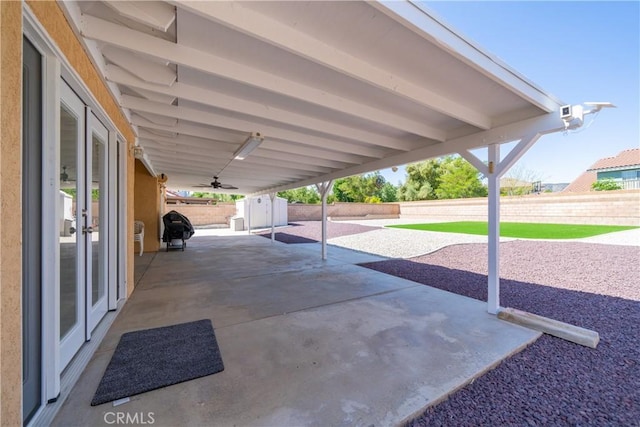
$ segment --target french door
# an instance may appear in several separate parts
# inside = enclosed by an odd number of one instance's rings
[[[108,131],[96,118],[67,84],[62,80],[60,103],[60,238],[60,297],[59,302],[60,324],[60,361],[62,370],[68,364],[84,342],[90,338],[91,332],[107,312],[107,255],[105,235],[107,195],[107,151]]]

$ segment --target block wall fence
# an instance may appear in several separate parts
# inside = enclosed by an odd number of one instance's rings
[[[164,213],[174,210],[186,216],[192,224],[194,226],[217,224],[229,224],[229,219],[236,214],[236,207],[235,202],[225,202],[214,205],[200,205],[178,204],[167,204],[166,203]]]
[[[556,193],[521,196],[505,196],[501,198],[501,222],[523,222],[624,225],[640,226],[640,190],[621,190],[604,192],[572,193],[568,194]],[[487,198],[472,198],[470,199],[440,200],[376,204],[354,203],[335,203],[328,206],[328,216],[333,220],[389,218],[426,218],[445,221],[487,221]],[[235,203],[221,203],[216,205],[166,205],[166,212],[173,209],[187,216],[194,226],[213,224],[229,224],[229,219],[235,215]],[[288,222],[316,220],[321,220],[321,205],[289,204],[288,209]]]
[[[527,222],[573,224],[640,225],[640,190],[623,190],[618,191],[578,193],[555,193],[521,196],[501,197],[500,218],[502,222]],[[401,202],[401,217],[426,217],[448,221],[456,221],[487,220],[488,213],[487,200],[483,198],[440,200],[421,202]]]

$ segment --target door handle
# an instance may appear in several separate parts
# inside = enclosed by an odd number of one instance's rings
[[[76,228],[74,227],[70,227],[69,230],[69,234],[72,235],[76,232]]]
[[[83,226],[82,230],[83,234],[92,233],[93,231],[93,229],[90,225],[89,227]]]

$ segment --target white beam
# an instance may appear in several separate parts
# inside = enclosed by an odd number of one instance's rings
[[[477,157],[472,153],[467,150],[462,150],[459,154],[470,163],[481,173],[486,177],[488,176],[488,165],[483,162]]]
[[[177,157],[151,146],[147,146],[145,151],[151,161],[157,166],[162,165],[166,167],[170,166],[175,168],[182,167],[194,173],[201,171],[203,175],[215,176],[217,170],[224,167],[225,163],[206,159],[200,160],[190,160]]]
[[[152,101],[167,104],[173,104],[176,99],[175,97],[161,94],[161,93],[139,88],[134,88],[129,86],[128,88],[134,92],[147,99]]]
[[[83,15],[80,24],[82,37],[114,45],[137,53],[151,56],[206,73],[211,74],[283,95],[376,123],[439,141],[445,141],[446,132],[406,118],[400,115],[358,102],[255,68],[186,46],[169,42],[89,15]]]
[[[557,111],[563,103],[548,94],[494,56],[485,51],[472,42],[462,37],[453,30],[442,23],[418,1],[396,1],[379,0],[367,3],[421,37],[430,42],[438,45],[455,57],[459,59],[495,82],[520,96],[548,113]]]
[[[167,31],[175,19],[175,11],[174,7],[162,1],[140,1],[136,2],[116,1],[106,1],[103,3],[120,15],[163,32]]]
[[[235,144],[222,141],[184,135],[177,135],[174,137],[168,137],[159,135],[140,127],[138,132],[139,138],[148,139],[158,141],[167,144],[174,144],[184,146],[185,148],[208,149],[217,153],[227,153],[228,158],[231,159],[232,155],[236,148]]]
[[[330,168],[309,164],[301,164],[279,159],[270,159],[265,162],[261,160],[263,159],[248,158],[240,162],[236,162],[232,163],[233,169],[245,167],[249,170],[254,170],[261,167],[273,168],[275,167],[285,171],[289,170],[296,171],[302,171],[307,172],[310,176],[327,173],[332,170]]]
[[[269,166],[227,166],[228,161],[218,159],[204,155],[185,157],[180,157],[173,153],[163,149],[159,149],[151,145],[146,145],[145,151],[154,163],[161,163],[166,166],[171,165],[190,167],[194,169],[198,168],[202,170],[206,176],[211,176],[218,175],[220,170],[224,168],[225,176],[232,176],[245,177],[252,179],[270,178],[287,179],[291,181],[298,179],[308,178],[318,174],[302,170],[273,168]]]
[[[172,127],[177,125],[178,119],[167,115],[157,114],[150,111],[146,111],[140,112],[138,110],[137,114],[148,121],[154,123],[168,127]],[[140,99],[139,97],[135,99]],[[152,100],[148,102],[153,102]],[[122,104],[122,98],[121,101]]]
[[[529,135],[525,135],[500,163],[497,170],[498,177],[501,177],[531,148],[540,137],[541,135],[537,133]]]
[[[287,181],[294,181],[298,179],[309,178],[318,174],[299,169],[272,168],[269,166],[259,166],[253,165],[228,167],[226,162],[213,159],[209,157],[202,156],[198,156],[198,160],[181,158],[163,150],[158,150],[151,146],[146,146],[149,156],[153,163],[165,167],[176,167],[180,166],[185,167],[187,171],[194,172],[196,167],[202,170],[204,175],[209,176],[213,176],[218,174],[220,170],[224,169],[225,176],[231,176],[243,178],[254,179],[258,176],[260,178],[268,178],[287,179]]]
[[[267,159],[277,160],[281,160],[303,164],[313,164],[330,168],[333,170],[342,169],[349,167],[350,163],[320,158],[316,158],[294,154],[289,154],[281,152],[262,149],[251,154],[252,158],[269,160]],[[303,184],[306,185],[311,185],[315,183]]]
[[[234,112],[261,118],[287,125],[292,125],[318,132],[373,145],[407,151],[413,148],[414,144],[397,138],[392,138],[372,132],[325,120],[319,119],[295,112],[282,109],[260,102],[251,101],[228,95],[222,92],[210,89],[177,82],[172,87],[159,87],[145,82],[117,66],[107,65],[107,80],[118,84],[122,84],[135,89],[139,88],[150,91],[155,91],[160,94],[178,98]],[[378,148],[369,148],[353,144],[342,143],[342,146],[351,151],[358,152],[370,157],[383,157],[386,151]]]
[[[361,163],[365,160],[361,157],[347,153],[332,152],[321,148],[299,145],[300,144],[285,143],[274,140],[266,139],[257,150],[264,150],[264,149],[283,152],[289,154],[297,154],[308,157],[314,157],[331,160],[335,159],[347,163]]]
[[[262,160],[266,160],[270,166],[308,170],[312,172],[328,173],[335,168],[347,166],[351,163],[335,162],[331,153],[315,152],[316,156],[312,158],[307,156],[310,152],[302,148],[295,150],[300,154],[293,157],[290,149],[285,146],[275,146],[282,152],[275,152],[278,150],[264,150],[254,153],[242,162],[243,164],[252,165],[258,165]],[[156,129],[163,132],[175,132],[181,135],[208,139],[210,141],[228,142],[221,139],[225,138],[234,138],[236,144],[241,145],[243,136],[236,137],[236,133],[200,126],[187,124],[181,121],[175,127],[159,125],[147,120],[136,113],[132,115],[132,124],[139,126],[139,133],[143,130]],[[162,142],[171,141],[157,137],[161,135],[154,135],[152,139]]]
[[[174,127],[160,125],[149,121],[134,113],[132,116],[132,124],[143,127],[156,129],[164,131],[176,132],[180,134],[210,139],[233,142],[239,145],[246,139],[246,132],[233,131],[196,124],[191,125],[182,120]],[[331,151],[345,151],[354,154],[369,155],[376,158],[371,151],[376,149],[365,147],[360,150],[350,144],[344,144],[341,142],[309,135],[309,137],[294,131],[282,130],[278,136],[287,136],[287,138],[277,138],[273,135],[269,135],[269,139],[279,142],[291,142],[302,146],[321,147]],[[300,140],[293,139],[293,138],[305,138]],[[333,159],[333,153],[329,156]]]
[[[174,132],[179,134],[203,138],[220,141],[228,141],[237,144],[241,144],[246,138],[246,133],[243,132],[233,131],[203,125],[191,124],[182,120],[178,122],[175,126],[168,126],[150,121],[135,113],[131,115],[131,124],[138,126],[153,129],[161,131]]]
[[[404,79],[393,73],[366,62],[337,48],[326,44],[293,27],[284,24],[265,15],[246,7],[242,3],[220,2],[187,2],[181,1],[175,3],[178,8],[187,10],[211,21],[219,23],[249,36],[267,43],[367,84],[383,90],[395,96],[400,96],[417,104],[483,129],[487,129],[492,125],[490,117],[428,89]]]
[[[229,166],[227,161],[199,155],[197,159],[191,158],[178,157],[148,145],[146,151],[154,162],[161,163],[166,167],[172,165],[179,166],[190,167],[192,173],[196,173],[196,169],[200,170],[196,175],[212,176],[219,175],[223,169],[225,176],[233,176],[246,179],[260,181],[266,179],[276,178],[280,180],[285,179],[289,182],[293,182],[296,180],[312,177],[319,174],[305,170],[295,169],[273,168],[265,165],[259,166],[253,165]]]
[[[144,128],[140,128],[140,135],[139,139],[141,144],[144,148],[153,148],[169,157],[177,159],[189,158],[196,155],[199,159],[214,160],[225,164],[231,160],[234,150],[229,150],[222,148],[218,145],[207,146],[202,144],[193,144],[178,137],[173,139],[156,136],[149,136],[149,133]],[[308,172],[309,176],[331,172],[331,168],[319,166],[311,163],[305,164],[294,162],[276,158],[270,159],[263,159],[252,156],[240,162],[233,162],[234,169],[246,169],[248,173],[252,171],[265,170],[276,168],[283,172],[290,171],[299,171]]]
[[[446,155],[492,144],[500,144],[522,139],[525,135],[532,134],[542,135],[550,133],[564,131],[564,124],[557,113],[549,113],[541,116],[501,126],[485,131],[450,140],[445,143],[436,143],[407,153],[403,153],[363,164],[340,170],[317,178],[317,182],[379,170],[394,166]],[[294,187],[283,186],[265,189],[265,191],[283,191]],[[307,180],[296,183],[296,186],[314,185],[313,180]]]
[[[145,149],[150,148],[155,149],[157,153],[161,153],[170,158],[189,161],[190,158],[197,157],[198,160],[214,160],[228,162],[229,160],[229,152],[219,151],[213,148],[209,149],[192,147],[185,145],[175,144],[171,145],[142,137],[139,138],[140,143]]]
[[[273,136],[277,138],[283,135],[289,135],[292,131],[286,131],[273,126],[241,119],[219,115],[214,113],[197,110],[189,108],[156,103],[143,99],[123,94],[121,102],[123,107],[133,110],[138,114],[146,116],[150,113],[160,116],[172,117],[178,120],[188,120],[192,122],[212,125],[224,128],[249,132],[258,128],[262,134],[268,137]],[[320,157],[337,160],[342,162],[355,164],[362,163],[363,158],[349,153],[330,152],[326,151],[322,157],[320,149],[313,152]],[[256,153],[273,146],[272,150],[285,149],[285,153],[298,149],[294,146],[283,145],[268,139],[256,151]],[[301,140],[305,137],[303,133],[299,133]],[[307,152],[311,149],[303,149]]]
[[[142,56],[113,46],[107,45],[102,50],[102,54],[110,61],[121,67],[129,73],[146,82],[152,83],[156,85],[171,86],[175,82],[177,77],[175,72],[167,66],[146,59]],[[107,69],[113,65],[107,65],[106,68]]]

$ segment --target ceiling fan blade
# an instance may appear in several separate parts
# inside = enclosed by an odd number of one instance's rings
[[[231,185],[225,184],[221,184],[220,183],[219,188],[226,189],[237,189],[239,188]]]
[[[196,184],[198,185],[193,185],[193,187],[202,188],[210,188],[213,186],[210,184]]]

